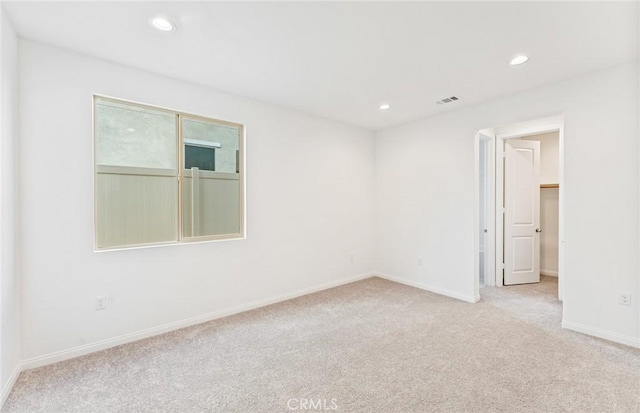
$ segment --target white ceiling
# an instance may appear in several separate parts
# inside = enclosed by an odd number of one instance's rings
[[[150,71],[210,86],[216,89],[299,110],[375,130],[638,59],[638,6],[637,2],[615,3],[572,2],[374,3],[352,2],[294,3],[130,2],[2,2],[20,37],[56,45]],[[166,15],[179,27],[175,32],[165,33],[152,29],[147,20],[154,15]],[[521,67],[511,68],[507,62],[518,53],[530,55],[530,61]],[[462,100],[446,105],[435,105],[436,101],[453,94]],[[384,113],[377,106],[388,101],[393,107]]]

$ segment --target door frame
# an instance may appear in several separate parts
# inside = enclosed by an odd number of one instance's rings
[[[492,142],[493,150],[493,160],[488,160],[491,166],[488,171],[494,197],[489,197],[488,213],[493,212],[494,221],[488,232],[487,243],[493,243],[494,248],[492,254],[495,258],[492,265],[494,273],[493,284],[497,287],[503,287],[504,245],[504,228],[503,217],[504,195],[504,162],[505,140],[550,132],[559,132],[559,208],[558,259],[558,299],[563,300],[566,283],[564,275],[564,223],[565,219],[564,204],[564,114],[559,114],[544,118],[480,130],[475,135],[474,141],[475,167],[474,240],[475,244],[474,287],[475,294],[479,295],[479,238],[477,229],[479,225],[479,142],[481,135],[488,136]],[[489,285],[486,280],[492,277],[485,277],[485,284]]]

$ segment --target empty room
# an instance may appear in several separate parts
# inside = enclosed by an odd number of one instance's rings
[[[636,2],[354,2],[1,1],[0,172],[0,411],[4,413],[211,412],[623,412],[640,412],[640,4]]]

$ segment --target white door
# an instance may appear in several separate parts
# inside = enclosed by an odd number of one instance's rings
[[[535,283],[540,281],[540,143],[536,141],[506,140],[504,191],[505,204],[504,227],[504,248],[505,260],[504,285]]]

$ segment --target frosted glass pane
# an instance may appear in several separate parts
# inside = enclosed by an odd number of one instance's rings
[[[191,119],[184,119],[183,126],[184,141],[187,146],[201,146],[205,147],[209,145],[215,148],[215,172],[237,173],[236,156],[239,146],[239,131],[238,127],[217,124]],[[190,164],[187,154],[185,152],[185,166]]]
[[[97,99],[95,108],[96,138],[96,163],[100,165],[166,169],[176,170],[177,136],[176,115],[167,112],[99,99]]]

